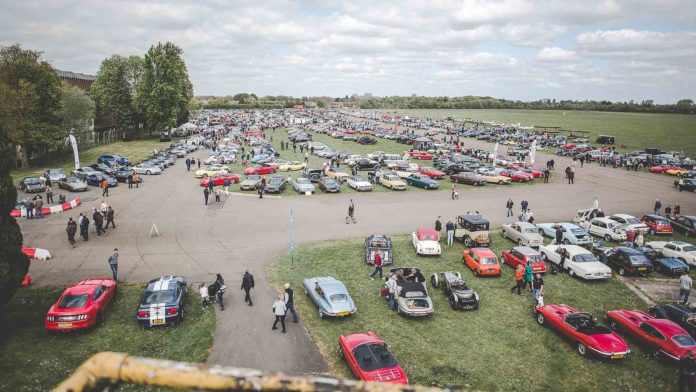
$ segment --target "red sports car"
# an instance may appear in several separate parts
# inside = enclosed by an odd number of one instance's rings
[[[649,229],[649,234],[653,235],[658,234],[665,234],[669,235],[673,234],[673,228],[669,220],[664,217],[657,215],[649,214],[651,215],[644,215],[642,218],[643,223],[647,225]]]
[[[255,175],[273,174],[277,171],[276,167],[268,165],[257,165],[255,166],[246,168],[244,172],[245,175],[252,175],[257,174]]]
[[[577,352],[584,357],[587,353],[614,360],[623,359],[631,352],[625,341],[617,334],[613,332],[608,328],[597,323],[596,319],[591,313],[580,312],[565,304],[551,305],[537,306],[534,311],[539,325],[548,326],[573,342],[576,346]]]
[[[67,331],[93,327],[100,321],[108,305],[114,296],[117,286],[117,282],[109,278],[93,278],[79,281],[66,289],[56,303],[49,308],[45,321],[45,328],[50,331]]]
[[[381,382],[401,384],[408,384],[408,379],[404,371],[389,351],[385,343],[375,335],[371,330],[366,333],[357,333],[339,336],[340,354],[357,377],[364,381]]]
[[[620,310],[608,311],[606,314],[610,327],[615,331],[620,332],[624,331],[629,335],[654,350],[654,356],[659,357],[663,355],[674,360],[679,360],[687,356],[688,351],[696,356],[696,341],[680,326],[671,320],[665,319],[657,319],[647,313],[640,310],[635,309],[633,310]]]
[[[546,273],[546,266],[540,253],[531,247],[523,246],[518,246],[502,252],[503,261],[507,264],[516,269],[518,265],[525,267],[527,262],[531,263],[533,273]]]
[[[530,174],[535,178],[542,178],[545,176],[543,171],[542,170],[526,167],[528,168],[522,168],[518,170],[524,173]]]
[[[519,171],[515,170],[504,170],[500,172],[500,176],[510,177],[512,182],[527,182],[533,180],[533,175]]]
[[[427,160],[431,160],[433,157],[433,155],[424,151],[410,151],[406,153],[411,156],[414,159]]]
[[[231,184],[232,183],[239,183],[240,179],[237,174],[227,173],[221,173],[213,175],[212,177],[206,177],[200,180],[199,184],[204,187],[208,187],[211,180],[215,186],[219,186],[224,185],[225,180],[229,180]]]
[[[650,172],[662,174],[669,170],[680,170],[683,168],[673,165],[659,165],[657,166],[653,166],[648,169]]]
[[[427,176],[431,178],[436,180],[441,179],[445,176],[446,173],[442,172],[431,167],[421,167],[416,171],[419,173]]]
[[[526,165],[524,162],[512,162],[507,165],[508,170],[509,169],[516,169],[518,170],[523,168],[527,166]]]

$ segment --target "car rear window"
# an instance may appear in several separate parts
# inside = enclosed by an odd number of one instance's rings
[[[329,298],[330,301],[335,303],[340,302],[345,302],[349,299],[348,298],[346,294],[333,294],[335,295],[331,295]]]
[[[488,258],[482,258],[480,262],[481,264],[488,265],[497,264],[497,259],[495,258],[490,257]]]
[[[643,264],[648,262],[648,259],[643,255],[633,255],[629,256],[629,259],[632,264]]]
[[[678,345],[682,347],[695,346],[696,342],[691,336],[687,335],[677,335],[672,337],[672,340]]]
[[[575,255],[573,258],[574,261],[579,263],[586,262],[594,262],[596,261],[593,255],[589,254],[577,254],[579,255]]]
[[[81,295],[66,295],[62,297],[58,305],[59,308],[64,308],[66,309],[83,307],[89,299],[89,295],[85,294]]]
[[[696,251],[696,247],[690,245],[688,246],[684,246],[683,249],[682,247],[683,251],[688,252]]]
[[[170,303],[174,302],[175,298],[175,290],[161,290],[159,291],[150,291],[146,292],[143,304],[147,305],[159,303]]]

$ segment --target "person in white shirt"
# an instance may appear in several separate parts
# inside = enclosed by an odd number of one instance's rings
[[[386,285],[388,289],[388,302],[389,308],[393,310],[395,307],[395,298],[398,293],[397,294],[398,288],[397,282],[395,279],[393,275],[388,275]]]
[[[204,282],[199,285],[199,292],[200,294],[203,307],[207,307],[209,294],[208,289]]]
[[[282,328],[282,333],[286,333],[285,320],[287,309],[286,305],[284,301],[284,294],[279,294],[276,300],[273,305],[272,309],[275,316],[275,320],[273,325],[272,330],[277,330],[277,323],[280,321]]]
[[[599,209],[599,205],[598,198],[599,197],[595,196],[592,207],[592,210],[597,210]]]
[[[692,286],[692,280],[688,274],[688,271],[684,271],[684,272],[680,278],[680,290],[679,295],[677,301],[682,301],[682,304],[685,305],[687,304],[690,293]]]

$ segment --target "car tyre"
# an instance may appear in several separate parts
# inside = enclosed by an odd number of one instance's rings
[[[649,229],[649,234],[651,235],[655,235],[655,231],[653,229]]]
[[[519,245],[517,246],[522,246],[524,245],[522,239],[518,239],[517,244]]]
[[[604,237],[604,240],[608,242],[612,241],[611,240],[611,236],[608,234],[607,233]]]
[[[431,284],[434,288],[438,288],[439,286],[439,280],[436,272],[431,275]]]
[[[570,240],[567,238],[566,238],[562,240],[563,244],[568,245],[570,244]]]
[[[619,269],[619,273],[621,276],[625,276],[626,274],[626,272],[624,268],[623,267]]]
[[[498,182],[499,185],[503,185],[504,183],[505,182],[501,180],[499,181]]]
[[[341,345],[339,343],[339,348],[338,346],[339,351],[339,355],[340,359],[344,361],[346,360],[344,352]]]
[[[460,272],[456,271],[455,273],[454,271],[454,274],[457,278],[462,279]]]
[[[305,295],[308,295],[308,291],[306,287],[305,286],[304,291]]]
[[[544,326],[545,324],[545,319],[544,315],[540,312],[538,312],[536,317],[538,324]]]
[[[325,318],[325,314],[320,310],[322,309],[318,309],[320,319],[324,319]]]
[[[506,230],[502,230],[502,233],[501,233],[503,237],[507,238],[507,234]]]
[[[575,277],[576,275],[575,271],[571,268],[569,270],[569,274],[571,277]]]
[[[581,356],[585,356],[587,353],[587,348],[585,345],[580,342],[578,342],[576,347],[577,351]]]
[[[451,294],[449,300],[451,308],[456,311],[458,307],[458,303],[457,298],[455,294]]]
[[[615,320],[611,320],[609,323],[610,328],[615,331],[617,332],[620,331],[620,328],[618,324]]]

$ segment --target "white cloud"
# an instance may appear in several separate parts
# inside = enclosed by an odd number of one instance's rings
[[[536,57],[538,59],[542,61],[557,62],[573,61],[577,59],[577,56],[575,52],[567,50],[557,47],[545,47],[540,50]]]

